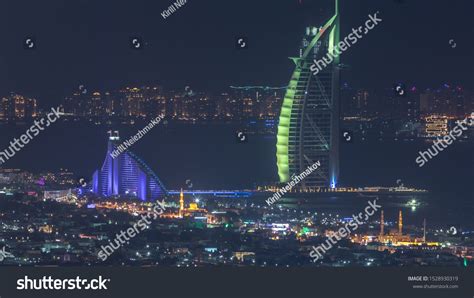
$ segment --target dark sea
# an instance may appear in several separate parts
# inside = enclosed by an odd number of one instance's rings
[[[405,186],[427,189],[430,194],[413,197],[424,204],[415,210],[404,206],[412,197],[391,197],[384,198],[387,205],[386,218],[396,220],[397,210],[403,208],[406,223],[420,224],[423,218],[440,225],[453,224],[474,227],[474,141],[455,142],[420,169],[415,162],[419,150],[426,150],[430,145],[424,141],[362,140],[355,139],[352,143],[341,143],[339,186],[397,186],[397,180]],[[190,179],[195,189],[249,189],[277,180],[275,135],[249,134],[247,143],[237,143],[236,134],[242,127],[236,124],[166,124],[160,123],[129,149],[143,158],[169,189],[178,189],[186,186],[186,181]],[[105,156],[109,126],[80,122],[57,122],[44,130],[11,159],[4,164],[4,168],[18,168],[34,172],[51,171],[65,168],[81,176],[91,177],[93,171],[101,166]],[[351,196],[315,197],[315,208],[339,211],[348,216],[366,205],[366,198],[355,195]],[[0,150],[7,148],[9,142],[26,131],[30,125],[0,124]],[[134,125],[119,125],[112,128],[120,131],[121,140],[126,140],[148,123],[141,122]]]

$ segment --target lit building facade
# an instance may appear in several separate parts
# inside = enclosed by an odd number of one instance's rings
[[[128,150],[124,152],[115,158],[111,156],[112,152],[117,149],[119,137],[111,135],[109,138],[107,153],[102,167],[94,172],[93,177],[92,187],[95,194],[106,197],[119,195],[136,197],[143,201],[153,201],[162,198],[167,195],[167,191],[163,184],[155,173],[137,156]]]
[[[123,98],[124,102],[123,106],[125,110],[125,116],[132,116],[137,117],[145,115],[144,106],[144,97],[143,90],[139,88],[135,87],[132,88],[128,87],[119,91]]]
[[[298,184],[303,188],[326,187],[335,187],[337,182],[339,167],[339,71],[339,57],[337,56],[315,75],[310,69],[314,60],[321,60],[339,44],[339,24],[338,1],[336,0],[335,13],[322,27],[307,27],[300,51],[300,56],[291,58],[295,64],[295,69],[291,77],[283,102],[280,114],[277,138],[277,163],[279,179],[281,183],[288,182],[293,174],[298,175],[315,162],[320,161],[321,165],[319,170],[314,172]]]
[[[245,86],[239,87],[235,86],[231,86],[231,96],[234,100],[233,102],[236,106],[228,108],[227,114],[232,116],[232,118],[239,119],[243,119],[247,118],[254,119],[274,119],[278,117],[280,110],[282,100],[286,87],[255,86]]]
[[[452,86],[444,83],[441,87],[433,89],[427,89],[420,94],[420,101],[419,105],[422,116],[433,114],[445,115],[451,117],[465,117],[466,111],[472,110],[472,95],[460,86]]]
[[[425,136],[428,137],[439,137],[444,136],[448,134],[448,118],[445,116],[434,115],[430,115],[430,116],[425,117]]]
[[[4,121],[13,120],[22,120],[34,118],[37,116],[37,104],[36,99],[23,96],[12,92],[9,96],[0,99],[0,120],[6,120]]]

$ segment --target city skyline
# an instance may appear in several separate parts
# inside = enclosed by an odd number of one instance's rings
[[[211,92],[199,90],[194,90],[189,86],[185,86],[180,90],[168,89],[161,85],[147,85],[139,84],[135,86],[124,87],[114,90],[88,90],[85,86],[81,85],[60,101],[60,105],[68,115],[81,116],[118,116],[153,117],[163,113],[172,118],[184,116],[202,118],[221,118],[227,114],[241,114],[246,117],[264,119],[268,118],[275,119],[280,115],[280,107],[283,102],[285,87],[256,86],[245,86],[241,87],[231,86],[225,91],[219,92]],[[421,88],[413,85],[405,86],[405,96],[398,96],[393,87],[389,88],[368,89],[350,86],[346,83],[342,83],[340,88],[341,98],[341,117],[381,117],[387,119],[418,119],[419,116],[432,114],[441,116],[456,117],[467,116],[474,105],[474,93],[462,86],[444,83],[436,87]],[[0,121],[11,121],[29,119],[38,117],[39,113],[50,108],[45,102],[19,92],[12,92],[8,95],[0,95]],[[133,105],[127,105],[124,101],[134,101]]]

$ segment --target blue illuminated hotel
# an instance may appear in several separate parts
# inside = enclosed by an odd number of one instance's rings
[[[112,152],[117,149],[119,137],[111,135],[109,138],[107,153],[102,167],[94,172],[93,177],[93,192],[98,195],[107,197],[112,196],[134,196],[144,201],[153,201],[162,198],[167,195],[167,191],[163,184],[155,173],[137,156],[128,150],[119,155],[115,158],[111,157]]]

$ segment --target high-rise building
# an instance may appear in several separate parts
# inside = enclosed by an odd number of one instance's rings
[[[124,111],[125,116],[129,116],[136,117],[145,116],[144,93],[142,88],[132,87],[134,88],[127,87],[119,91],[120,95],[121,93],[123,103]]]
[[[93,92],[91,97],[90,98],[90,114],[88,115],[98,117],[105,115],[105,106],[101,93],[96,91],[97,92]]]
[[[91,106],[90,97],[87,93],[81,92],[81,90],[76,90],[71,96],[67,96],[64,101],[64,112],[71,114],[75,116],[82,117],[90,115]]]
[[[9,114],[11,102],[10,101],[8,98],[1,98],[0,101],[0,120],[4,121],[8,120],[10,115]]]
[[[211,100],[209,96],[203,94],[198,96],[196,110],[198,119],[202,119],[207,120],[212,119],[212,118],[215,113],[215,109],[216,109],[214,100]]]
[[[167,114],[166,107],[166,98],[162,86],[145,86],[141,88],[144,90],[144,99],[145,115],[149,117],[156,117],[161,114]]]
[[[271,90],[271,92],[267,92],[263,94],[263,105],[260,111],[259,117],[263,119],[268,119],[266,118],[275,119],[278,117],[279,111],[281,107],[282,99],[284,95],[282,91],[283,90]]]
[[[453,86],[446,84],[436,89],[428,89],[421,93],[420,100],[420,111],[422,115],[437,114],[453,117],[464,117],[467,109],[469,112],[470,102],[469,93],[464,90],[461,86]]]
[[[444,136],[448,134],[448,117],[444,116],[436,115],[431,115],[426,117],[425,118],[425,134],[423,134],[427,137],[439,137]]]
[[[320,161],[321,165],[319,169],[304,179],[299,185],[304,188],[321,187],[335,187],[337,182],[339,169],[339,61],[338,54],[330,61],[315,75],[311,69],[314,60],[326,59],[328,53],[332,53],[339,42],[339,23],[338,0],[335,0],[335,14],[321,27],[308,27],[303,39],[299,57],[291,58],[295,64],[295,69],[292,75],[284,98],[279,120],[277,139],[277,165],[280,182],[288,182],[293,174],[298,175],[315,162]]]
[[[386,119],[390,119],[390,121],[398,120],[405,121],[412,121],[417,120],[419,116],[421,103],[420,99],[421,97],[420,93],[417,87],[413,86],[406,89],[404,96],[399,96],[394,93],[393,90],[386,90],[386,94],[383,97],[383,103],[379,109],[382,113],[381,116]]]
[[[123,115],[123,101],[119,99],[121,98],[114,92],[105,92],[104,101],[105,107],[105,111],[108,116],[118,116]]]
[[[130,151],[126,150],[114,158],[112,156],[113,152],[123,145],[118,144],[119,139],[117,131],[115,135],[110,135],[108,143],[108,147],[105,159],[102,167],[94,172],[93,177],[92,189],[95,194],[106,197],[113,196],[127,196],[136,197],[144,201],[152,201],[166,196],[167,191],[163,184],[155,173],[146,165],[144,161]]]
[[[340,94],[340,99],[342,116],[345,117],[356,117],[357,115],[357,109],[355,100],[355,91],[354,89],[350,87],[348,83],[344,83],[341,87]]]
[[[236,100],[237,105],[233,111],[235,118],[250,119],[275,119],[279,114],[282,100],[286,87],[255,86],[243,86],[241,87],[231,86],[232,94],[232,98]]]
[[[21,120],[30,119],[36,117],[37,113],[37,106],[36,99],[27,97],[11,92],[9,96],[5,97],[0,100],[0,119],[7,121],[10,120]]]

